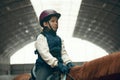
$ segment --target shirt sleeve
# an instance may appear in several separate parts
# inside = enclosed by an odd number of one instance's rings
[[[67,53],[66,49],[65,51],[64,41],[62,39],[62,49],[61,54],[62,52],[62,57],[64,64],[66,64],[70,62],[72,62],[68,54]]]
[[[42,58],[46,63],[52,67],[53,67],[57,66],[57,62],[58,62],[57,58],[53,57],[50,52],[49,49],[46,37],[41,34],[40,34],[37,39],[35,43],[35,47],[38,51]]]

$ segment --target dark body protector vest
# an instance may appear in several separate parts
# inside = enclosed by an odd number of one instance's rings
[[[61,44],[62,46],[61,39],[60,37],[56,35],[56,32],[49,30],[42,30],[44,31],[40,34],[43,34],[47,39],[49,50],[52,56],[56,57],[58,60],[58,61],[63,63],[63,61],[61,57],[61,46],[62,48]],[[37,50],[36,49],[35,54],[38,54],[38,59],[36,61],[37,66],[38,65],[42,63],[42,64],[45,63],[46,63],[42,58]]]

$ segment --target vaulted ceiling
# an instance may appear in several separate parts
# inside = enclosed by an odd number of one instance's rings
[[[113,52],[118,51],[120,50],[120,42],[119,44],[120,38],[120,0],[83,0],[80,8],[79,11],[73,35],[73,37],[76,37],[87,40],[91,42],[96,44],[104,49],[109,53]],[[31,2],[28,0],[1,0],[0,3],[0,57],[9,56],[10,56],[19,49],[26,45],[27,44],[35,40],[36,36],[40,33],[41,27],[40,29],[39,23],[33,8]]]
[[[0,3],[0,56],[4,57],[5,56],[11,56],[13,53],[27,44],[31,42],[35,39],[36,35],[39,34],[40,30],[40,27],[35,13],[31,3],[29,0],[1,0]]]
[[[107,51],[109,53],[116,52],[114,51],[119,51],[120,49],[120,41],[119,43],[120,39],[120,0],[83,0],[81,6],[76,24],[73,37],[78,37],[89,41],[101,47]]]

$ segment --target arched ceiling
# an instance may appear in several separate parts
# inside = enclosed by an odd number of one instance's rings
[[[119,33],[120,27],[120,1],[118,0],[83,0],[82,3],[79,13],[74,32],[73,36],[76,37],[78,37],[92,42],[100,46],[108,52],[112,52],[120,50],[120,42],[119,44],[120,38],[120,31]],[[35,13],[31,3],[30,0],[1,0],[0,3],[0,57],[9,56],[10,56],[16,51],[25,45],[35,40],[36,36],[39,34],[41,29],[39,25],[38,20]]]
[[[25,45],[33,41],[34,41],[35,38],[38,33],[39,35],[40,30],[40,26],[39,25],[38,20],[35,13],[31,3],[29,0],[0,0],[0,55],[1,57],[10,56],[16,51],[21,48]]]
[[[76,24],[73,36],[76,37],[84,39],[89,41],[101,47],[109,53],[116,52],[114,51],[119,51],[120,49],[120,41],[119,43],[120,39],[120,0],[83,0],[81,6]]]

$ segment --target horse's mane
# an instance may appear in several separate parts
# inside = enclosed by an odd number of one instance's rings
[[[88,62],[86,62],[82,65],[81,66],[77,66],[73,67],[70,71],[70,75],[76,79],[74,80],[103,80],[103,79],[98,79],[103,77],[104,78],[104,76],[108,76],[116,74],[119,74],[120,72],[120,52],[115,52],[117,53],[113,53],[109,55],[99,58],[93,60]],[[104,80],[107,80],[105,78]],[[69,80],[68,78],[67,80]],[[113,80],[112,78],[111,80]]]

